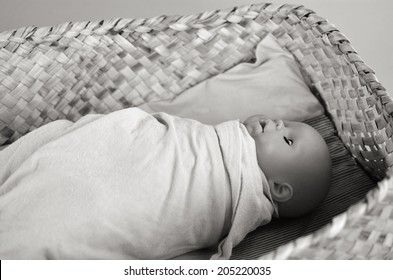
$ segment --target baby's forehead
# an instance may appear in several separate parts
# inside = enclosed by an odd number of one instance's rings
[[[293,128],[291,129],[298,130],[304,133],[308,133],[312,134],[316,132],[317,133],[318,133],[314,128],[309,125],[305,123],[292,121],[283,121],[286,127]]]

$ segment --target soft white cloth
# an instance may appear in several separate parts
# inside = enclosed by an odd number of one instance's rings
[[[123,110],[106,115],[89,115],[74,123],[66,121],[57,121],[38,129],[23,137],[0,153],[0,259],[166,259],[197,249],[214,245],[221,242],[213,258],[229,258],[233,247],[241,241],[248,232],[269,221],[274,212],[266,180],[256,161],[255,144],[243,125],[236,121],[229,121],[216,126],[204,125],[196,121],[175,117],[162,113],[150,115],[137,108]],[[230,228],[225,229],[224,224],[228,212],[231,220]]]
[[[164,100],[151,102],[138,106],[149,113],[158,112],[163,112],[187,118],[191,118],[207,124],[217,124],[230,119],[239,119],[243,121],[248,117],[257,114],[263,114],[273,118],[301,121],[324,114],[324,110],[322,106],[307,86],[293,56],[279,45],[272,35],[268,35],[259,42],[255,51],[256,62],[243,62],[236,65],[232,68],[209,79],[205,80],[183,92],[173,100]]]

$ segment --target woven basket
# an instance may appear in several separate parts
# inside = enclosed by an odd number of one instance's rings
[[[51,27],[28,27],[0,34],[0,145],[10,143],[32,130],[54,120],[67,119],[75,121],[87,113],[107,113],[120,109],[158,100],[174,98],[188,88],[208,78],[225,71],[239,63],[254,60],[256,45],[270,32],[283,47],[293,55],[310,87],[326,109],[326,114],[334,124],[341,140],[360,166],[378,183],[361,201],[333,219],[331,223],[310,234],[288,243],[261,257],[265,259],[293,258],[297,259],[356,258],[393,259],[393,203],[393,182],[390,178],[393,162],[392,120],[393,102],[370,68],[361,59],[348,40],[336,27],[303,6],[291,5],[276,6],[262,3],[186,16],[162,16],[146,19],[114,19],[105,21],[69,23]]]

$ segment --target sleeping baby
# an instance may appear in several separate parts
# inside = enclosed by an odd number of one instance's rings
[[[305,214],[319,205],[328,192],[331,173],[330,157],[324,140],[313,128],[301,123],[269,119],[263,116],[252,116],[244,122],[229,121],[213,126],[163,113],[149,114],[137,108],[131,108],[104,115],[87,115],[75,123],[64,120],[53,122],[31,132],[0,152],[0,229],[0,259],[168,259],[203,248],[214,247],[216,252],[211,259],[228,259],[234,247],[251,231],[269,222],[272,217],[295,217]]]

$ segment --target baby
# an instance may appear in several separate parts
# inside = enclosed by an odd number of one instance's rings
[[[303,123],[278,120],[272,120],[262,115],[257,115],[248,118],[244,122],[245,127],[255,142],[258,163],[268,180],[273,200],[278,204],[278,212],[280,217],[294,217],[302,215],[310,211],[320,204],[327,194],[330,186],[331,178],[331,162],[328,148],[321,135],[311,127]]]
[[[300,122],[277,120],[273,120],[263,115],[255,115],[246,119],[243,123],[249,134],[255,142],[256,156],[258,164],[263,173],[266,177],[269,185],[269,191],[274,204],[276,215],[280,218],[294,218],[305,214],[316,208],[323,200],[326,197],[330,187],[331,179],[331,161],[328,148],[323,138],[315,129],[308,125]],[[209,258],[213,251],[204,249],[195,253],[191,253],[178,257],[178,259]]]
[[[106,115],[88,115],[74,123],[66,120],[56,121],[35,130],[0,152],[0,228],[7,230],[0,231],[0,258],[58,259],[168,259],[203,248],[214,247],[216,252],[212,259],[225,259],[230,257],[232,250],[250,231],[269,222],[274,214],[280,217],[295,217],[311,211],[323,200],[329,188],[331,169],[328,150],[321,136],[312,128],[302,123],[273,121],[263,116],[251,116],[243,124],[238,121],[229,121],[213,126],[163,113],[149,114],[137,108],[129,108]]]

